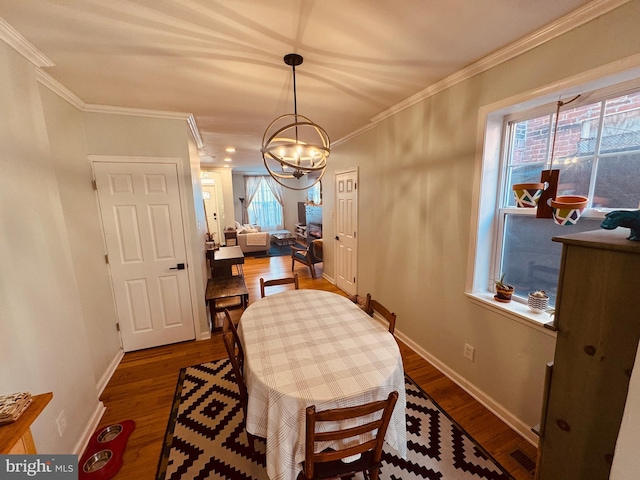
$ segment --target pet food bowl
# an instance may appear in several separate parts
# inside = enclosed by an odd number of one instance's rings
[[[105,443],[110,441],[116,438],[123,430],[123,426],[120,424],[116,424],[105,428],[98,434],[97,439],[98,443]]]
[[[83,471],[86,473],[91,473],[96,472],[104,468],[108,464],[111,459],[113,455],[112,450],[104,449],[106,450],[101,450],[92,455],[84,462],[83,467]]]

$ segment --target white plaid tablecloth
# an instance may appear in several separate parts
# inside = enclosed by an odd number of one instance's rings
[[[406,454],[405,387],[402,359],[396,341],[387,329],[346,298],[333,293],[316,290],[292,290],[266,297],[254,303],[243,313],[239,326],[239,335],[245,351],[245,378],[249,394],[247,418],[247,429],[250,433],[267,439],[267,474],[271,480],[295,480],[304,458],[305,428],[304,409],[315,404],[318,411],[332,408],[352,406],[386,398],[392,390],[398,391],[399,397],[384,440],[404,458]]]

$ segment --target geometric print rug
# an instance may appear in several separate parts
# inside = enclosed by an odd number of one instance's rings
[[[256,452],[249,447],[242,423],[243,413],[229,360],[225,359],[181,369],[155,480],[202,479],[252,480],[268,480],[265,465],[265,446],[262,440],[256,439]],[[421,388],[406,375],[407,459],[402,459],[394,455],[393,450],[385,446],[379,480],[411,480],[415,479],[440,480],[514,480],[511,476],[431,399]],[[354,476],[352,480],[361,480],[361,476]]]

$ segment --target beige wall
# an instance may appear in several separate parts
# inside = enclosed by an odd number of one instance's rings
[[[635,1],[503,64],[447,89],[378,123],[373,129],[333,147],[325,180],[338,171],[351,167],[359,168],[358,294],[370,292],[398,315],[397,330],[453,373],[472,391],[476,390],[510,414],[522,432],[539,421],[545,364],[553,358],[554,338],[545,333],[508,319],[471,303],[464,295],[468,259],[479,109],[484,105],[561,81],[566,78],[640,52],[640,2]],[[330,212],[335,209],[334,187],[325,183],[324,210],[325,238],[333,238],[334,234]],[[333,278],[334,244],[325,242],[325,274]],[[463,359],[464,343],[474,345],[476,354],[474,364]]]
[[[40,94],[33,65],[4,43],[0,42],[0,133],[0,207],[2,231],[0,243],[0,260],[2,267],[0,282],[0,395],[26,390],[34,394],[51,391],[54,397],[32,428],[38,451],[49,453],[68,453],[73,451],[84,430],[100,407],[96,385],[94,366],[102,361],[104,350],[96,356],[92,356],[90,338],[96,333],[87,328],[71,249],[74,232],[69,229],[64,218],[64,200],[57,182],[57,160],[51,150],[58,151],[55,139],[50,150]],[[69,425],[62,438],[57,433],[55,418],[64,409]],[[82,140],[75,139],[67,151],[74,157],[82,148]],[[64,111],[59,119],[76,126],[78,120]],[[64,175],[63,184],[71,180]]]
[[[95,193],[91,184],[92,176],[89,156],[179,158],[181,170],[181,186],[184,202],[188,263],[195,266],[190,272],[197,335],[201,338],[210,336],[204,299],[206,276],[203,234],[198,231],[204,220],[199,193],[199,158],[185,118],[170,119],[80,111],[38,82],[33,65],[4,43],[0,43],[0,111],[0,139],[1,157],[0,192],[3,236],[0,245],[0,258],[3,266],[0,296],[1,333],[0,394],[24,391],[35,393],[53,391],[53,399],[33,428],[37,449],[43,453],[78,453],[95,427],[103,408],[98,398],[99,391],[106,383],[121,354],[120,341],[115,326],[116,320]],[[55,418],[63,409],[69,426],[62,437],[58,435]]]
[[[91,187],[92,177],[91,167],[87,159],[87,152],[81,112],[45,87],[40,86],[39,90],[42,100],[54,169],[59,189],[65,223],[69,236],[69,243],[82,306],[83,316],[86,328],[95,379],[98,383],[105,380],[103,376],[121,348],[119,335],[116,328],[117,318],[112,293],[108,267],[104,259],[105,249],[95,194]]]
[[[92,159],[97,159],[101,156],[130,158],[132,157],[175,158],[179,159],[180,188],[182,193],[185,230],[187,245],[187,264],[197,266],[190,270],[192,293],[192,302],[196,318],[196,334],[200,337],[209,336],[209,330],[206,307],[204,299],[206,284],[206,261],[203,229],[204,223],[204,213],[200,206],[202,202],[199,179],[197,174],[198,168],[197,150],[192,142],[186,120],[141,116],[83,112],[83,121],[86,134],[87,150]]]

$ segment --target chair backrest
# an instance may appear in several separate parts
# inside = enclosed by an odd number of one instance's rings
[[[397,314],[393,313],[379,302],[371,298],[371,294],[368,292],[366,299],[365,308],[365,312],[371,316],[376,312],[386,319],[389,324],[389,332],[394,335],[396,319],[396,315]]]
[[[310,253],[312,256],[311,260],[315,263],[323,262],[323,239],[316,239],[311,242]]]
[[[277,286],[278,285],[294,284],[297,291],[299,288],[298,274],[294,274],[294,277],[288,277],[279,279],[267,280],[266,281],[262,278],[260,278],[260,282],[261,298],[264,298],[266,296],[265,291],[265,287]]]
[[[304,478],[310,480],[323,477],[330,471],[332,476],[341,476],[350,473],[368,470],[372,479],[377,480],[385,434],[398,398],[398,393],[394,391],[389,394],[386,400],[377,401],[358,406],[332,409],[316,413],[315,406],[308,407],[305,412],[306,420],[305,459],[303,470]],[[349,438],[348,447],[342,448],[338,446],[315,453],[315,444],[319,442],[338,442]],[[347,427],[340,429],[317,431],[316,426],[318,422],[330,422],[335,424],[342,421]],[[340,460],[357,454],[361,455],[359,460],[351,462],[344,462]],[[371,417],[359,421],[355,419],[367,416]],[[358,437],[355,445],[352,437]],[[363,434],[368,434],[363,440]],[[382,411],[381,415],[375,413]],[[368,423],[361,424],[363,420]]]
[[[246,411],[248,396],[246,386],[243,375],[244,365],[244,352],[236,329],[228,310],[224,309],[224,314],[222,334],[223,341],[229,357],[234,375],[239,391],[241,404]]]

